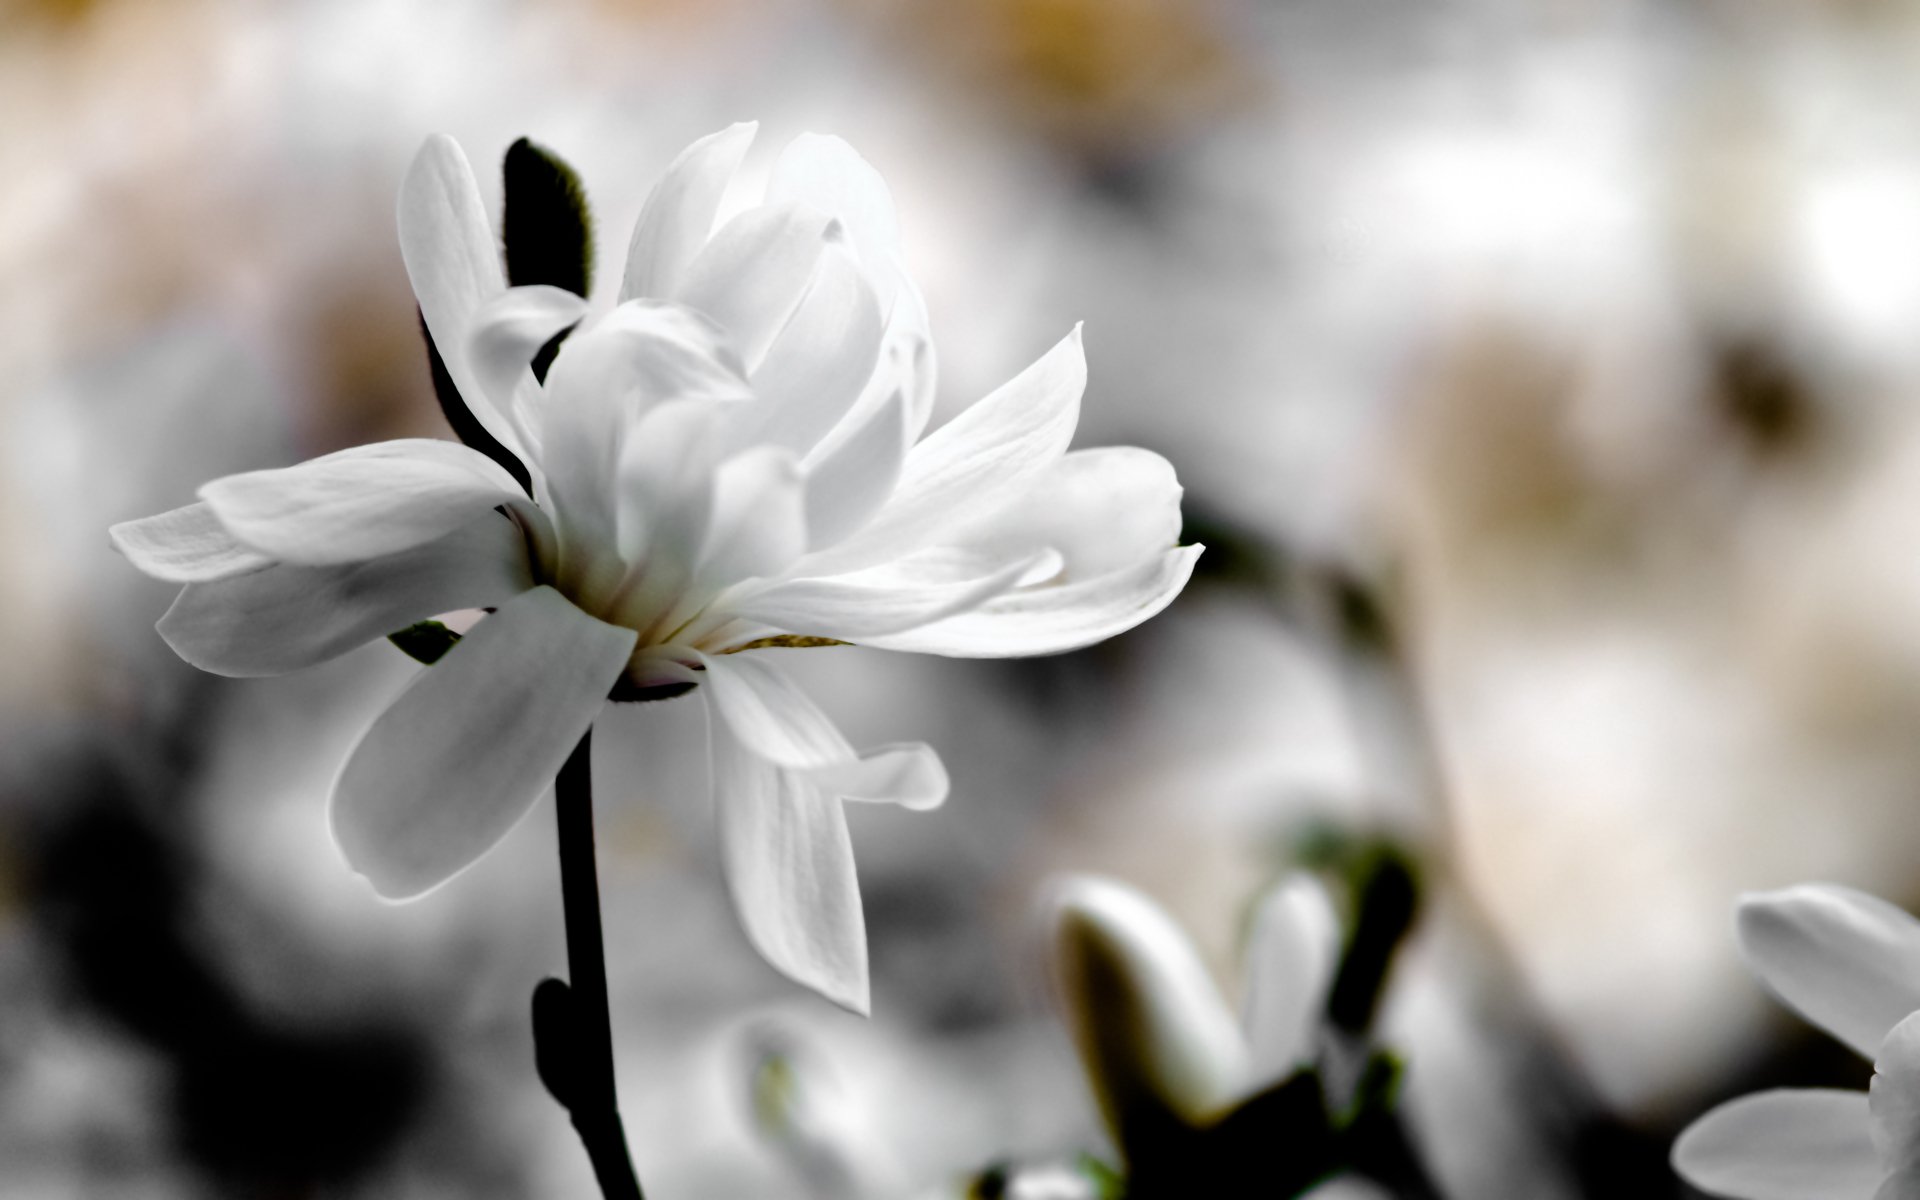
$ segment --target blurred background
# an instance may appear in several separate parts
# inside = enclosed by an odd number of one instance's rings
[[[749,174],[803,129],[844,135],[887,176],[942,353],[941,415],[980,397],[1084,319],[1091,376],[1078,445],[1144,444],[1179,470],[1202,574],[1164,616],[1096,650],[1033,662],[953,662],[849,649],[795,656],[794,669],[857,744],[924,738],[943,751],[955,788],[938,813],[853,812],[874,973],[874,1017],[861,1021],[784,982],[746,947],[721,890],[694,704],[621,706],[596,738],[601,863],[620,1080],[634,1156],[651,1198],[956,1196],[984,1166],[1112,1155],[1050,997],[1035,911],[1051,878],[1091,870],[1136,883],[1191,931],[1227,996],[1239,992],[1241,930],[1262,889],[1328,836],[1392,837],[1419,863],[1423,912],[1388,981],[1380,1033],[1407,1058],[1409,1122],[1452,1196],[1683,1196],[1664,1163],[1672,1135],[1711,1102],[1765,1084],[1861,1086],[1871,1070],[1767,1000],[1734,955],[1730,908],[1739,891],[1819,878],[1920,899],[1920,4],[1893,0],[501,0],[0,0],[0,670],[0,1191],[10,1197],[592,1196],[585,1155],[532,1071],[528,991],[564,965],[551,821],[543,807],[477,867],[415,905],[385,906],[342,864],[325,830],[326,792],[346,748],[417,667],[385,642],[289,678],[222,681],[178,663],[150,628],[172,595],[110,552],[106,525],[187,502],[205,479],[391,436],[443,436],[392,226],[398,178],[425,134],[453,133],[497,205],[499,154],[525,133],[576,165],[597,213],[605,280],[652,180],[687,141],[742,118],[763,122]],[[805,1121],[767,1115],[768,1072],[804,1098]]]

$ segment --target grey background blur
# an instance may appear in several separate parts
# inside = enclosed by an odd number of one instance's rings
[[[288,679],[216,681],[177,663],[150,629],[170,594],[111,554],[106,525],[184,502],[204,479],[389,436],[442,436],[392,226],[397,179],[426,133],[457,136],[497,204],[499,154],[526,133],[576,164],[598,215],[602,279],[615,270],[646,187],[685,142],[740,118],[763,122],[750,173],[802,129],[848,137],[890,180],[942,354],[941,415],[983,394],[1084,318],[1091,377],[1078,444],[1140,443],[1168,455],[1182,476],[1203,573],[1165,616],[1099,650],[1035,663],[955,663],[847,649],[797,656],[796,671],[857,743],[924,737],[950,764],[954,796],[938,814],[854,813],[875,980],[873,1019],[855,1019],[783,982],[748,950],[724,902],[712,843],[697,705],[615,711],[595,744],[620,1086],[649,1197],[942,1196],[991,1160],[1055,1161],[1103,1144],[1070,1050],[1049,1010],[1034,905],[1055,872],[1098,869],[1145,887],[1192,931],[1231,996],[1245,911],[1315,822],[1409,836],[1432,857],[1433,905],[1394,976],[1386,1027],[1409,1059],[1412,1118],[1457,1196],[1681,1195],[1663,1167],[1666,1140],[1708,1102],[1762,1082],[1860,1084],[1868,1072],[1771,1005],[1734,957],[1729,908],[1739,890],[1825,878],[1920,902],[1920,4],[1551,0],[559,0],[461,3],[0,0],[0,768],[0,1192],[10,1197],[591,1195],[584,1156],[531,1070],[527,992],[564,963],[548,809],[456,882],[412,906],[385,907],[344,867],[325,833],[325,794],[344,749],[415,668],[385,643]],[[1350,661],[1295,601],[1332,577],[1361,581],[1402,635],[1404,675]],[[770,1137],[751,1100],[773,1053],[808,1099],[805,1138]]]

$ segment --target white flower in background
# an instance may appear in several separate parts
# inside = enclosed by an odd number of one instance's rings
[[[1712,1194],[1747,1200],[1914,1200],[1920,1188],[1920,920],[1878,898],[1842,886],[1809,884],[1742,897],[1736,913],[1740,951],[1754,972],[1783,1002],[1875,1063],[1869,1092],[1834,1089],[1778,1089],[1756,1093],[1719,1105],[1692,1123],[1673,1146],[1673,1166],[1689,1183]]]
[[[1017,377],[928,435],[934,371],[923,302],[901,267],[890,194],[874,170],[837,138],[800,136],[780,155],[763,201],[714,229],[717,209],[755,130],[740,124],[694,144],[674,162],[647,201],[634,230],[618,307],[592,321],[581,298],[550,286],[508,287],[468,160],[449,138],[428,141],[400,190],[400,244],[425,320],[471,415],[527,469],[529,489],[489,456],[457,442],[390,440],[205,485],[196,504],[113,529],[114,544],[146,573],[187,585],[158,628],[183,659],[221,675],[264,675],[306,667],[433,615],[477,607],[495,610],[402,693],[355,747],[335,786],[330,820],[346,860],[388,898],[416,897],[471,864],[528,811],[608,697],[696,686],[708,705],[712,772],[727,880],[749,938],[777,968],[861,1012],[868,995],[864,932],[842,798],[929,807],[943,802],[948,780],[936,753],[920,743],[857,751],[775,665],[779,647],[830,640],[952,656],[1031,656],[1082,647],[1128,629],[1163,608],[1184,586],[1200,547],[1178,547],[1180,486],[1163,458],[1135,448],[1068,451],[1086,375],[1077,330]],[[528,365],[545,342],[578,322],[540,383]]]
[[[1319,1023],[1337,965],[1340,931],[1330,903],[1319,883],[1302,874],[1282,882],[1265,897],[1257,910],[1245,955],[1245,1000],[1238,1022],[1208,975],[1193,944],[1158,904],[1129,886],[1101,878],[1079,877],[1062,884],[1053,903],[1053,951],[1066,1017],[1108,1127],[1121,1143],[1126,1116],[1142,1105],[1173,1114],[1189,1126],[1207,1126],[1261,1090],[1281,1082],[1314,1059]]]

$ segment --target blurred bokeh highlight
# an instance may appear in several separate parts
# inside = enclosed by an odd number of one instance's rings
[[[634,1156],[650,1197],[957,1197],[995,1163],[1048,1169],[1113,1152],[1049,992],[1040,900],[1064,871],[1125,879],[1168,909],[1233,996],[1251,909],[1270,884],[1345,839],[1389,841],[1419,865],[1421,916],[1388,978],[1378,1030],[1405,1060],[1409,1126],[1451,1196],[1683,1196],[1664,1163],[1671,1136],[1710,1102],[1766,1084],[1863,1086],[1866,1069],[1768,1003],[1734,958],[1731,906],[1740,891],[1820,878],[1920,902],[1920,17],[1909,1],[1637,0],[575,0],[388,3],[374,0],[0,0],[0,724],[0,1194],[23,1197],[590,1196],[588,1164],[533,1072],[527,994],[564,964],[552,828],[544,807],[476,868],[417,904],[385,906],[344,866],[326,834],[326,791],[345,749],[417,667],[385,643],[291,678],[221,681],[178,663],[150,628],[171,596],[110,552],[107,525],[186,502],[204,479],[392,436],[443,436],[392,224],[400,172],[427,133],[458,137],[497,204],[499,154],[528,134],[580,170],[610,279],[649,183],[683,144],[737,119],[763,122],[749,176],[803,129],[843,135],[887,176],[941,350],[941,420],[1085,320],[1091,376],[1078,443],[1147,445],[1179,469],[1202,574],[1164,616],[1098,649],[1034,662],[946,662],[846,648],[791,663],[856,744],[925,738],[950,765],[954,796],[937,814],[853,813],[874,970],[874,1018],[858,1020],[784,982],[746,947],[719,884],[696,705],[622,706],[596,737],[601,862],[620,1079]]]

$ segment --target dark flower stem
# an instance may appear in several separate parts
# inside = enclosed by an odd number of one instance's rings
[[[558,836],[565,929],[571,982],[565,1012],[571,1029],[562,1047],[569,1059],[565,1103],[590,1160],[605,1200],[642,1200],[642,1193],[631,1164],[617,1102],[612,1051],[610,1014],[596,871],[591,782],[591,732],[589,728],[562,767],[556,781]]]

